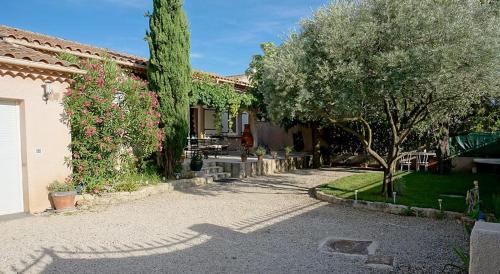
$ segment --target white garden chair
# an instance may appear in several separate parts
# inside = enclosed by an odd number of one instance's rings
[[[412,157],[410,153],[406,153],[404,154],[403,154],[400,160],[400,170],[403,171],[403,167],[407,166],[408,171],[410,171],[412,162],[411,164]]]
[[[429,153],[428,155],[425,151],[424,153],[420,153],[417,155],[417,159],[416,166],[417,171],[419,171],[421,166],[423,166],[425,171],[428,171],[429,161],[428,162],[429,157]]]

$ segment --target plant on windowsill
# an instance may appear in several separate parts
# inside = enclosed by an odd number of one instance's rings
[[[203,155],[200,153],[194,153],[191,159],[190,167],[192,171],[201,171],[201,170],[203,166]]]
[[[258,159],[258,161],[263,161],[264,157],[266,153],[266,149],[264,147],[260,146],[256,149],[255,154],[257,155]]]
[[[75,205],[75,200],[76,192],[74,187],[72,184],[62,183],[58,181],[55,181],[47,187],[54,209],[58,210],[62,210],[73,209]]]

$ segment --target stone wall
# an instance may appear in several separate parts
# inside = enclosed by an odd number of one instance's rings
[[[356,200],[340,198],[335,196],[326,194],[315,188],[314,194],[315,198],[319,200],[334,204],[339,204],[349,206],[355,208],[376,211],[399,215],[407,215],[412,216],[433,218],[444,219],[460,219],[465,216],[460,213],[448,211],[441,211],[436,209],[428,208],[411,207],[411,213],[408,209],[408,206],[402,205],[379,202],[362,201],[362,200],[354,201]]]
[[[201,178],[183,179],[140,188],[138,191],[130,192],[122,192],[106,193],[99,195],[86,194],[82,195],[77,195],[76,200],[76,207],[83,209],[95,206],[119,204],[130,201],[139,200],[153,195],[171,192],[177,190],[208,184],[214,182],[210,176],[206,178]]]
[[[299,169],[310,168],[312,164],[312,156],[299,156],[295,157],[291,157],[287,160],[285,159],[265,159],[261,161],[233,162],[217,162],[216,165],[224,168],[224,172],[231,173],[231,178],[243,178],[259,176],[264,176],[273,174],[281,172],[285,172],[294,170]]]

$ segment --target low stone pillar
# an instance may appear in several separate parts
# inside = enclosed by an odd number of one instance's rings
[[[469,274],[485,274],[492,273],[496,274],[500,273],[500,224],[484,222],[476,222],[470,237],[470,261]]]

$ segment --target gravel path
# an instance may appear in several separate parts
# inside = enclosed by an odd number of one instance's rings
[[[391,215],[352,209],[316,201],[307,195],[309,188],[352,173],[340,170],[319,170],[256,178],[220,185],[212,185],[151,197],[145,200],[70,215],[42,216],[0,221],[0,272],[45,273],[223,273],[388,273],[391,269],[365,266],[366,256],[327,254],[318,250],[320,243],[329,237],[375,241],[379,246],[375,254],[393,256],[396,266],[392,271],[403,273],[440,273],[447,263],[458,263],[450,247],[466,245],[466,237],[461,226],[453,222]]]

